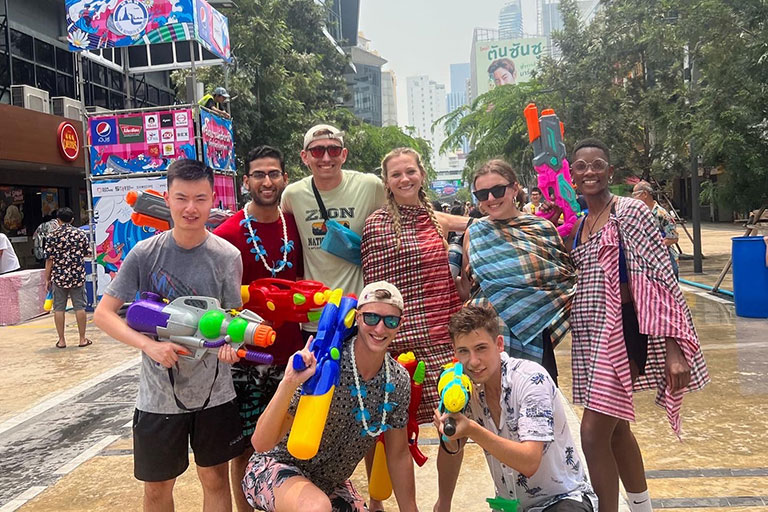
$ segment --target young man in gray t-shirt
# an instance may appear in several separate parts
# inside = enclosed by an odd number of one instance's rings
[[[196,160],[179,160],[170,165],[167,176],[168,190],[165,196],[175,228],[137,244],[124,261],[117,275],[107,288],[94,314],[94,323],[113,338],[142,350],[142,361],[137,402],[133,424],[135,477],[144,482],[144,510],[172,510],[174,480],[188,468],[188,444],[193,448],[198,474],[204,490],[204,510],[231,510],[227,463],[242,451],[244,443],[231,375],[230,364],[240,360],[229,344],[221,347],[217,355],[209,352],[199,359],[178,356],[188,350],[172,342],[159,342],[131,329],[117,313],[124,303],[135,300],[139,292],[153,292],[168,300],[183,296],[202,296],[217,298],[224,309],[241,307],[240,288],[242,265],[239,251],[224,240],[206,231],[205,224],[214,201],[212,170]]]

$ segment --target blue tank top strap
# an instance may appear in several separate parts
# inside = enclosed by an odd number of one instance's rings
[[[580,240],[583,228],[585,223],[584,220],[586,218],[585,216],[581,218],[579,226],[577,230],[576,236],[574,238],[572,246],[572,249],[576,249],[576,247],[580,244]]]

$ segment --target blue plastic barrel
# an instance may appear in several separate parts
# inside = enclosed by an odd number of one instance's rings
[[[87,258],[84,260],[84,264],[86,276],[85,280],[86,298],[86,304],[85,311],[91,312],[95,309],[93,308],[94,302],[94,286],[92,273],[92,263],[93,263],[91,258]]]
[[[762,236],[732,237],[733,279],[733,286],[736,314],[743,317],[762,318],[768,318],[768,268],[766,260],[766,244]]]

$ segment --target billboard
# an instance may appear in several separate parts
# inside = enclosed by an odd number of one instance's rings
[[[459,189],[462,188],[463,184],[462,180],[435,180],[430,183],[430,188],[439,196],[450,196],[456,194]]]
[[[475,53],[477,84],[477,95],[483,94],[500,85],[523,83],[530,79],[546,47],[546,38],[542,37],[477,42]]]
[[[201,43],[207,50],[226,61],[230,61],[230,45],[228,29],[228,19],[204,0],[195,0],[195,33],[197,41]]]
[[[127,254],[138,242],[155,234],[155,229],[137,226],[131,221],[132,207],[125,202],[125,196],[129,191],[151,189],[163,192],[167,189],[165,177],[133,177],[124,179],[95,181],[92,185],[96,251],[95,262],[97,266],[97,289],[103,292],[116,274]]]
[[[194,128],[192,113],[190,109],[130,113],[90,117],[88,123],[88,140],[90,147],[91,171],[92,175],[127,174],[164,171],[175,160],[185,158],[195,159]]]
[[[203,160],[205,164],[216,170],[234,172],[236,171],[234,146],[233,139],[232,121],[214,114],[201,108],[200,113],[201,134],[203,153]]]
[[[67,35],[71,51],[93,50],[103,48],[122,47],[180,40],[186,40],[194,38],[194,17],[193,0],[65,0]]]

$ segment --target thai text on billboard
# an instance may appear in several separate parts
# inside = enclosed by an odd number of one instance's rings
[[[200,116],[202,145],[203,149],[203,160],[205,164],[216,170],[236,172],[232,125],[232,121],[221,117],[201,108]]]
[[[489,41],[478,42],[475,49],[475,54],[477,81],[477,95],[485,93],[497,86],[510,84],[523,83],[530,80],[535,69],[546,48],[546,37],[529,38]]]
[[[192,113],[191,109],[179,109],[90,117],[88,124],[88,137],[90,148],[91,171],[92,175],[119,175],[165,171],[173,160],[185,158],[196,159]]]

